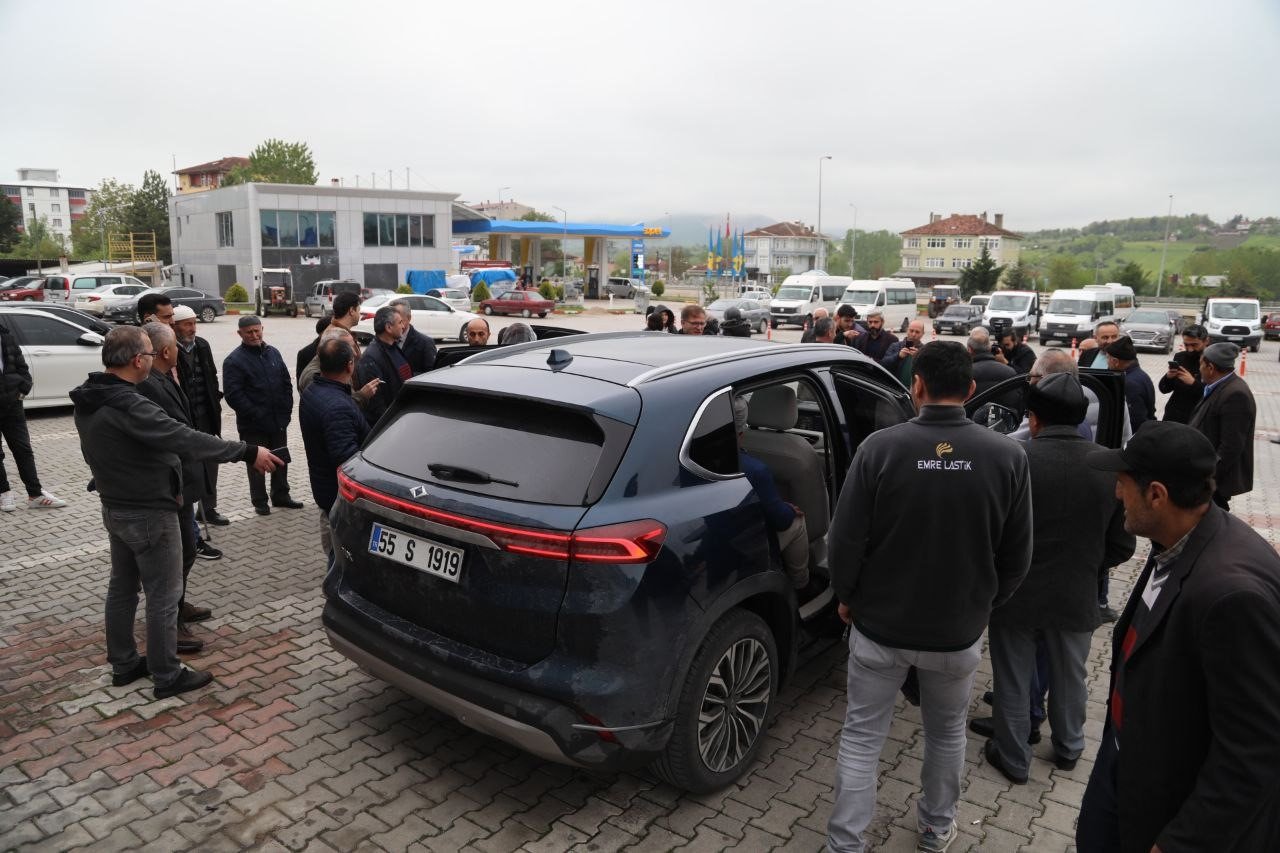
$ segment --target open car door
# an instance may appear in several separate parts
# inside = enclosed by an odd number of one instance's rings
[[[1029,377],[1024,373],[1004,381],[969,399],[965,404],[966,414],[976,422],[1002,434],[1024,437],[1025,429],[1026,400],[1029,389]],[[1079,371],[1079,378],[1086,391],[1091,391],[1098,401],[1095,443],[1110,448],[1120,448],[1123,439],[1126,411],[1123,374],[1117,371],[1086,369]]]

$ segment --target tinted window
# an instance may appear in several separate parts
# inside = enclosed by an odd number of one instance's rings
[[[687,461],[713,474],[730,475],[739,473],[737,436],[733,421],[731,391],[725,390],[712,397],[704,406],[686,441],[685,454]]]
[[[421,297],[422,307],[428,310],[448,312],[450,309],[448,305],[434,297]]]
[[[84,329],[68,324],[50,316],[16,315],[4,318],[17,327],[23,343],[29,346],[75,346]]]
[[[403,410],[362,452],[369,462],[408,477],[476,493],[546,504],[583,505],[605,441],[604,432],[590,417],[579,412],[534,401],[488,397],[431,389],[407,388],[403,394]],[[468,469],[517,484],[469,483],[435,476],[429,466],[435,464]]]

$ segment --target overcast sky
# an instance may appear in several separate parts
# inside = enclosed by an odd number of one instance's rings
[[[146,168],[162,172],[250,150],[266,137],[309,142],[323,182],[333,177],[404,187],[408,166],[412,188],[455,192],[470,202],[512,197],[558,216],[557,204],[574,220],[632,222],[671,213],[758,214],[813,223],[818,214],[819,159],[823,154],[823,230],[857,227],[900,230],[927,222],[928,212],[1003,212],[1012,230],[1080,226],[1097,219],[1164,214],[1172,193],[1174,213],[1204,212],[1216,219],[1280,214],[1280,4],[1273,0],[1074,2],[740,2],[378,2],[77,2],[0,0],[0,28],[10,52],[0,180],[20,166],[57,167],[66,181],[95,185],[106,176],[137,184]]]

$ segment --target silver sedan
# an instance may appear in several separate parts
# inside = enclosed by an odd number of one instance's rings
[[[706,307],[707,319],[714,319],[723,324],[724,314],[729,308],[738,308],[743,318],[755,332],[764,333],[770,317],[769,308],[756,300],[735,298],[718,299]]]

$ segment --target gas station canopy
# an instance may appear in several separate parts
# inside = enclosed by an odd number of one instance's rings
[[[670,233],[668,229],[655,227],[646,227],[642,224],[626,225],[615,225],[591,223],[514,220],[455,220],[452,224],[452,231],[455,236],[532,236],[552,238],[596,237],[610,239],[667,238]]]

